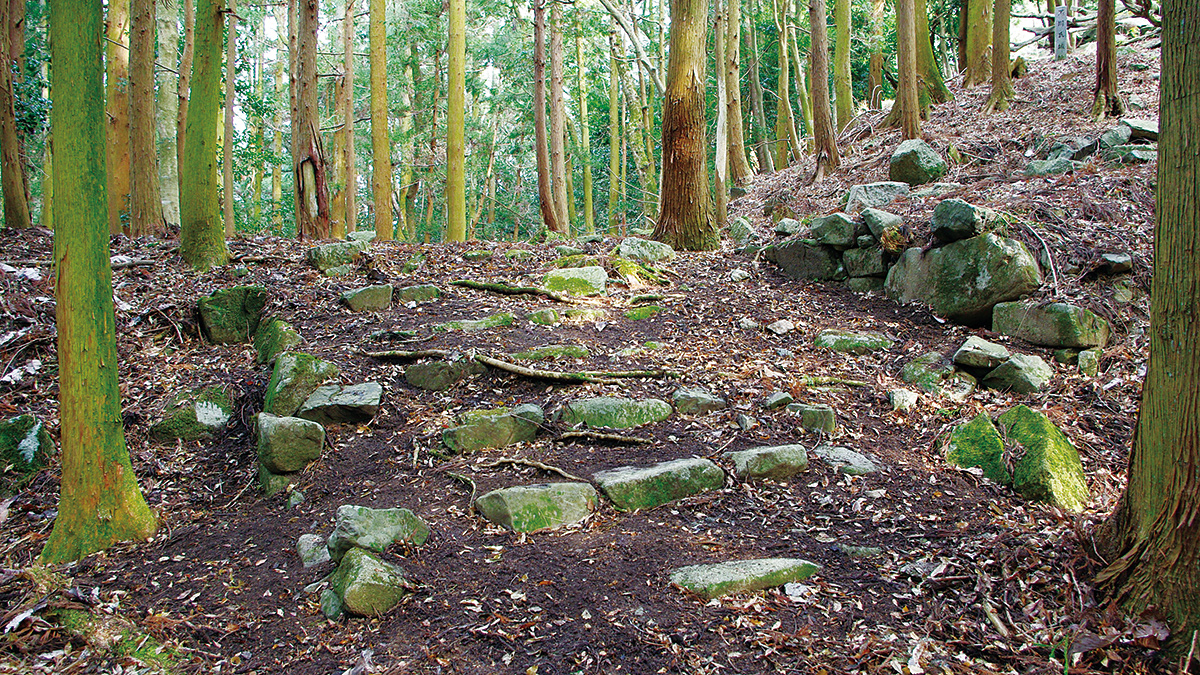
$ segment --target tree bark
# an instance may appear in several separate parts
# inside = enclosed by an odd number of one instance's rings
[[[59,156],[54,168],[56,222],[55,244],[60,434],[62,473],[58,514],[39,560],[52,564],[78,559],[123,540],[148,538],[158,526],[140,491],[128,455],[122,430],[114,310],[106,215],[106,139],[101,44],[103,30],[100,4],[87,0],[52,0],[50,7],[51,46],[54,69],[52,120]]]
[[[563,227],[563,232],[568,232],[571,222],[568,214],[565,159],[565,115],[563,99],[563,48],[561,8],[559,2],[551,0],[550,19],[550,93],[549,106],[551,181],[556,218]]]
[[[176,146],[178,167],[182,170],[184,159],[186,130],[194,55],[195,33],[195,2],[191,0],[182,0],[181,4],[184,9],[183,24],[184,30],[183,49],[180,57],[177,96]],[[182,172],[178,177],[181,203],[180,207],[182,216]]]
[[[826,23],[826,8],[824,0],[809,0],[810,28],[811,32],[810,69],[812,80],[810,91],[812,104],[813,122],[814,152],[816,163],[815,181],[821,179],[840,164],[840,160],[831,115],[828,84],[829,80],[828,67],[828,43]]]
[[[868,107],[872,110],[877,110],[881,108],[882,95],[883,37],[883,21],[886,4],[886,0],[871,0],[871,8],[870,12],[871,22],[871,48],[868,69]]]
[[[1097,19],[1096,82],[1094,93],[1094,102],[1091,112],[1092,116],[1098,119],[1108,116],[1119,117],[1125,113],[1126,108],[1125,103],[1119,92],[1118,86],[1115,41],[1115,0],[1099,0]]]
[[[394,230],[392,212],[392,188],[393,172],[388,121],[387,77],[386,8],[386,0],[370,0],[369,33],[370,73],[370,106],[371,116],[373,213],[376,240],[392,240]]]
[[[790,30],[787,11],[789,0],[775,0],[775,23],[779,37],[778,58],[777,99],[774,156],[774,165],[780,169],[790,166],[789,147],[797,160],[800,155],[800,147],[792,145],[791,140],[794,133],[794,117],[791,105],[790,82],[790,68],[788,50]]]
[[[990,73],[990,51],[992,35],[992,0],[969,0],[966,4],[966,66],[964,76],[964,87],[973,87],[988,81]]]
[[[741,19],[740,8],[740,0],[728,0],[725,42],[724,77],[727,97],[726,116],[729,172],[728,176],[730,185],[742,185],[752,176],[753,171],[746,154],[746,147],[741,97],[740,73],[741,69],[740,30]]]
[[[342,174],[343,186],[344,226],[345,232],[354,232],[357,228],[357,207],[358,179],[356,158],[354,96],[355,67],[353,47],[356,33],[355,22],[355,0],[346,0],[342,35],[343,57],[343,70],[342,83],[344,88],[340,97],[340,112],[343,133],[340,148],[343,154],[344,173]]]
[[[190,102],[185,138],[185,154],[181,172],[185,178],[181,184],[181,255],[194,269],[203,270],[225,263],[228,258],[223,224],[218,209],[216,139],[220,108],[220,95],[223,15],[224,5],[222,0],[199,0],[196,8],[194,70],[189,97]]]
[[[1111,563],[1097,576],[1096,583],[1134,616],[1151,607],[1166,618],[1172,632],[1167,651],[1175,655],[1185,655],[1200,629],[1200,497],[1200,324],[1195,317],[1200,301],[1200,165],[1196,160],[1196,148],[1200,146],[1200,50],[1200,7],[1189,0],[1163,1],[1161,93],[1161,129],[1151,301],[1150,360],[1144,383],[1140,413],[1129,462],[1127,487],[1114,515],[1100,535]],[[1191,664],[1183,664],[1178,672],[1188,672]]]
[[[915,33],[915,0],[897,0],[896,5],[897,20],[899,87],[895,108],[899,110],[898,122],[903,139],[914,139],[920,137],[919,123],[920,115],[918,96],[917,49],[917,39]]]
[[[564,225],[559,218],[551,183],[552,175],[547,137],[545,43],[545,13],[544,0],[533,0],[534,26],[534,86],[535,152],[537,160],[538,191],[541,216],[546,229],[552,232],[565,232]]]
[[[238,20],[234,0],[227,0],[226,27],[228,35],[226,42],[226,66],[224,120],[224,132],[222,140],[223,182],[223,191],[222,207],[225,238],[230,240],[235,236],[234,205],[234,159],[233,150],[235,105],[236,97],[235,89],[237,52],[237,28]]]
[[[278,159],[283,156],[282,137],[283,115],[281,106],[276,106],[273,127],[273,160],[271,170],[272,222],[277,234],[282,232],[284,206],[282,202],[282,170]],[[278,40],[274,65],[274,88],[276,100],[281,101],[286,97],[290,99],[287,71],[290,54],[284,28],[288,23],[286,16],[286,8],[275,6],[275,12]]]
[[[253,150],[255,157],[252,179],[252,212],[251,221],[257,228],[261,222],[262,210],[262,189],[265,176],[264,156],[265,146],[265,120],[256,112],[251,119],[252,128]],[[265,43],[263,37],[263,23],[258,23],[254,28],[254,64],[252,76],[255,89],[255,97],[262,102],[265,94],[264,61]]]
[[[833,77],[836,109],[836,128],[839,133],[848,125],[853,115],[853,99],[850,66],[850,0],[835,0],[835,23],[836,31],[834,59],[834,73]]]
[[[129,91],[130,95],[130,140],[132,179],[129,229],[131,236],[161,236],[164,231],[163,206],[159,191],[157,155],[155,140],[156,119],[154,70],[156,17],[154,0],[132,0],[132,23]]]
[[[409,57],[405,63],[405,82],[401,90],[401,113],[399,123],[399,130],[401,137],[401,160],[400,187],[398,191],[398,210],[399,230],[405,240],[415,240],[416,230],[415,202],[418,191],[418,187],[414,169],[416,158],[416,150],[414,124],[417,95],[416,83],[420,77],[417,46],[415,42],[410,45]]]
[[[164,220],[168,228],[178,228],[180,220],[177,132],[178,104],[177,86],[179,63],[179,41],[178,4],[162,2],[157,8],[158,58],[163,67],[157,71],[157,96],[158,116],[156,124],[156,143],[158,159],[158,180]]]
[[[620,161],[620,78],[616,47],[617,34],[614,20],[609,34],[610,50],[609,114],[609,169],[608,228],[609,232],[615,232],[619,224],[618,212],[621,168]]]
[[[661,208],[652,238],[682,250],[713,250],[719,246],[719,235],[713,219],[711,199],[708,188],[704,85],[706,61],[705,38],[707,23],[707,0],[671,0],[671,20],[667,79],[662,121],[663,169]]]
[[[727,110],[728,106],[728,95],[723,70],[726,59],[725,31],[727,18],[727,8],[722,6],[721,0],[716,0],[714,34],[714,61],[717,66],[716,89],[716,101],[717,113],[714,166],[714,188],[715,208],[714,215],[716,227],[720,230],[726,225],[728,210],[728,173],[729,155]],[[739,0],[725,0],[728,4]]]
[[[109,0],[106,33],[106,62],[107,142],[108,218],[110,234],[118,234],[127,230],[130,205],[130,167],[129,70],[129,0]]]
[[[594,234],[595,228],[593,193],[593,179],[591,159],[590,132],[590,125],[588,111],[588,102],[589,82],[585,75],[582,41],[581,23],[579,19],[580,8],[575,8],[575,34],[578,110],[579,110],[580,160],[583,172],[583,196],[584,230],[587,234]]]
[[[759,69],[759,51],[757,41],[757,32],[754,21],[750,19],[747,32],[750,54],[747,70],[750,74],[750,90],[752,114],[752,139],[759,164],[759,173],[764,174],[774,173],[773,157],[768,146],[766,118],[764,107],[764,96]]]
[[[466,47],[465,28],[466,0],[449,0],[449,63],[447,97],[447,218],[446,241],[466,241],[465,166],[465,85]]]
[[[300,239],[329,239],[331,232],[326,160],[320,143],[316,53],[317,32],[319,25],[319,0],[298,0],[297,15],[297,70],[295,82],[297,105],[294,139],[293,165],[297,197],[297,232]]]
[[[3,204],[4,224],[6,228],[28,228],[32,224],[16,125],[13,73],[16,52],[24,46],[14,45],[10,25],[14,20],[12,3],[8,0],[0,0],[0,160],[0,188],[3,192]]]
[[[1010,70],[1010,32],[1011,0],[995,0],[994,9],[992,71],[992,90],[984,106],[985,113],[1007,110],[1011,99],[1015,97]]]
[[[933,104],[944,103],[954,98],[945,84],[938,62],[934,56],[927,6],[927,0],[915,0],[915,33],[917,52],[918,94],[922,118],[927,117],[928,108]]]

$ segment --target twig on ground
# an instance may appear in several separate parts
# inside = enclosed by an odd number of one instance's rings
[[[483,355],[475,355],[475,360],[485,365],[518,375],[535,379],[540,379],[563,382],[578,383],[586,382],[604,384],[617,384],[616,380],[603,376],[598,376],[580,372],[559,372],[528,368]]]
[[[1061,297],[1061,289],[1056,265],[1052,254],[1047,243],[1032,227],[1025,223],[1018,221],[1022,226],[1040,242],[1042,246],[1051,271],[1055,289],[1055,298]]]
[[[865,387],[869,386],[869,382],[858,380],[848,379],[830,376],[803,376],[802,381],[805,386],[817,386],[840,385],[855,387]]]
[[[492,468],[506,464],[526,466],[548,472],[557,474],[569,480],[581,482],[587,482],[586,480],[557,467],[533,460],[521,458],[511,458],[503,457],[476,465],[482,468]]]
[[[369,351],[359,349],[358,353],[368,357],[380,359],[414,360],[424,358],[446,358],[452,355],[451,351],[437,349],[417,350],[411,351],[403,350]]]
[[[484,282],[463,279],[449,282],[450,285],[497,293],[504,295],[538,295],[552,299],[556,301],[568,304],[592,304],[591,300],[577,298],[541,287],[526,287],[512,286],[504,283]]]
[[[471,488],[471,494],[469,500],[469,513],[473,514],[475,510],[474,504],[477,491],[477,486],[474,480],[467,476],[466,475],[453,472],[446,472],[446,475],[458,481],[468,484]]]
[[[555,441],[565,441],[579,439],[602,441],[623,444],[649,444],[653,442],[653,439],[639,437],[635,437],[591,431],[572,431],[561,434]]]

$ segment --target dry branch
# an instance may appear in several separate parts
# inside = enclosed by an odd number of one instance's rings
[[[601,441],[622,444],[649,444],[653,442],[653,439],[590,431],[570,431],[562,434],[555,440],[560,441],[565,441],[579,439]]]
[[[604,384],[617,384],[617,380],[611,379],[614,375],[602,376],[580,372],[558,372],[529,368],[482,355],[476,355],[475,360],[485,365],[518,375],[531,378],[574,383],[586,382]]]
[[[557,467],[533,460],[521,458],[513,458],[503,457],[476,465],[478,468],[492,468],[503,465],[516,465],[525,466],[538,469],[550,473],[555,473],[569,480],[580,482],[587,482],[586,480]]]
[[[447,358],[453,355],[453,352],[447,350],[433,349],[408,351],[404,350],[368,351],[359,349],[358,353],[368,357],[380,359],[414,360],[424,358]]]
[[[450,285],[497,293],[504,295],[538,295],[552,299],[556,301],[568,304],[590,304],[589,300],[577,298],[540,287],[528,287],[512,286],[504,283],[494,282],[483,282],[464,279],[451,281]]]

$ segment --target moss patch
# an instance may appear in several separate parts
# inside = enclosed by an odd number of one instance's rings
[[[478,320],[468,320],[452,321],[437,325],[431,329],[435,332],[463,331],[472,332],[496,327],[509,326],[515,322],[515,316],[510,313],[501,313]]]
[[[302,339],[298,332],[289,323],[273,317],[261,323],[255,334],[253,343],[255,348],[256,354],[255,362],[261,364],[271,362],[281,353],[301,345]]]
[[[241,286],[216,291],[209,296],[198,300],[198,309],[202,331],[207,339],[214,344],[233,344],[250,342],[257,330],[267,299],[266,289],[260,286]]]
[[[959,425],[952,433],[946,454],[946,461],[953,465],[966,468],[976,467],[982,469],[985,476],[995,482],[1005,485],[1012,485],[1012,476],[1004,461],[1004,441],[986,413],[981,413],[969,422]]]
[[[319,385],[337,377],[339,373],[338,366],[308,354],[296,352],[288,352],[278,356],[271,378],[268,383],[264,401],[264,411],[279,416],[292,416]]]
[[[1009,441],[1019,444],[1025,452],[1014,468],[1013,487],[1028,499],[1042,501],[1068,511],[1080,512],[1085,508],[1090,497],[1078,452],[1066,436],[1046,416],[1020,404],[1001,415],[999,421]]]
[[[0,470],[5,478],[0,478],[0,494],[6,494],[21,487],[38,471],[45,467],[49,456],[54,450],[53,441],[41,422],[31,415],[26,414],[11,418],[0,423]]]
[[[634,320],[642,320],[647,319],[661,312],[666,311],[666,308],[656,305],[647,305],[631,309],[625,312],[624,315],[627,319]]]
[[[193,441],[211,437],[218,431],[224,427],[232,413],[232,400],[223,386],[215,385],[178,394],[168,407],[163,419],[153,425],[149,432],[151,438],[161,441],[178,439],[188,441]]]

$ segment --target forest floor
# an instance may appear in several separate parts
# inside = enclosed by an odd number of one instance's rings
[[[0,672],[346,673],[1149,673],[1169,670],[1155,651],[1166,630],[1154,616],[1123,619],[1095,596],[1089,581],[1102,563],[1090,537],[1120,494],[1146,359],[1155,165],[1108,165],[1096,159],[1069,175],[1028,180],[1020,174],[1043,139],[1097,134],[1114,123],[1089,121],[1094,61],[1082,53],[1062,62],[1035,61],[1006,114],[980,115],[986,87],[963,92],[934,110],[923,132],[943,155],[952,143],[966,159],[945,179],[964,184],[957,196],[1016,215],[1027,226],[1011,233],[1057,261],[1042,293],[1087,305],[1111,320],[1114,334],[1094,379],[1060,365],[1048,392],[1027,396],[981,390],[963,404],[925,396],[910,412],[894,413],[886,399],[904,363],[930,350],[949,354],[974,333],[1050,360],[1049,350],[942,321],[927,310],[825,284],[791,281],[770,264],[731,252],[686,253],[665,264],[664,313],[635,322],[620,313],[637,290],[614,284],[601,302],[610,319],[545,328],[526,321],[478,333],[430,333],[433,323],[560,306],[548,298],[506,297],[447,285],[457,279],[536,282],[556,258],[552,245],[500,243],[490,261],[466,262],[462,253],[485,245],[374,244],[355,275],[326,279],[302,261],[306,243],[265,237],[230,242],[235,263],[202,275],[187,271],[171,242],[115,239],[112,253],[135,262],[114,271],[124,419],[131,458],[147,500],[160,516],[159,534],[52,570],[31,567],[52,526],[58,498],[58,459],[0,509]],[[269,375],[248,346],[212,346],[199,339],[195,301],[219,287],[259,283],[270,291],[269,312],[291,322],[305,339],[302,349],[339,365],[345,383],[373,380],[384,384],[385,404],[368,425],[330,427],[327,452],[294,483],[306,500],[288,509],[288,495],[260,496],[251,426]],[[614,467],[700,455],[729,468],[724,451],[826,439],[879,459],[881,472],[849,478],[816,461],[794,481],[740,483],[648,511],[619,513],[606,503],[579,527],[521,536],[490,525],[470,511],[471,487],[449,474],[469,475],[478,491],[559,478],[536,469],[493,462],[501,457],[533,459],[579,476]],[[606,394],[668,398],[679,384],[702,385],[729,401],[730,409],[698,418],[679,415],[634,431],[654,441],[643,446],[554,441],[562,427],[551,422],[535,442],[453,458],[433,451],[454,412],[528,402],[553,410],[573,398]],[[343,504],[410,508],[432,525],[433,537],[422,547],[386,553],[419,587],[381,618],[326,620],[306,586],[323,578],[329,567],[303,569],[295,549],[300,534],[329,534],[334,513]],[[1017,403],[1031,404],[1064,429],[1080,450],[1093,499],[1077,516],[1027,502],[976,474],[946,466],[941,445],[954,423]],[[49,232],[0,232],[0,259],[42,274],[0,272],[0,366],[25,369],[21,380],[0,383],[0,417],[32,412],[57,431],[53,296]],[[403,365],[366,358],[359,350],[397,348],[369,337],[383,329],[418,330],[420,347],[502,354],[547,344],[584,344],[591,358],[551,364],[558,369],[669,369],[679,377],[557,387],[492,370],[438,394],[413,389],[403,379]],[[847,131],[842,169],[813,186],[809,164],[758,179],[731,208],[772,238],[762,205],[780,200],[802,216],[831,212],[850,185],[885,179],[897,133],[873,128],[868,115]],[[822,569],[798,587],[740,594],[705,602],[670,585],[668,574],[679,566],[756,557],[805,557]],[[146,432],[173,393],[213,382],[233,390],[239,411],[227,431],[213,442],[151,443]],[[438,301],[371,314],[354,314],[337,302],[341,292],[369,284],[368,276],[400,285],[435,283],[444,293]],[[1157,119],[1158,52],[1144,47],[1122,51],[1120,77],[1137,117]],[[833,440],[800,429],[795,415],[761,410],[762,397],[777,389],[837,409],[839,429]],[[882,331],[896,340],[890,349],[856,357],[813,347],[814,335],[826,328]],[[1133,252],[1132,301],[1111,278],[1087,274],[1099,253]],[[924,237],[935,199],[913,199],[892,206]],[[746,316],[764,325],[787,317],[797,328],[784,335],[738,327]],[[810,375],[862,380],[867,386],[805,387]],[[69,609],[91,612],[99,626],[80,636]],[[876,557],[848,557],[844,546],[880,547]],[[501,254],[514,247],[533,251],[529,260],[511,261]],[[738,413],[759,419],[747,432],[733,422]],[[588,246],[602,257],[618,240]],[[734,269],[751,272],[748,281],[731,281]]]

